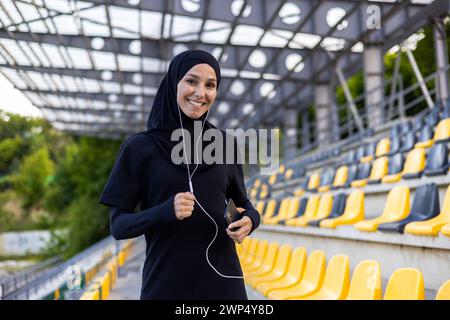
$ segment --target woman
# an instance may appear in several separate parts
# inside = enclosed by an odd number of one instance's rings
[[[243,178],[242,166],[238,164],[220,164],[192,163],[193,155],[202,153],[207,143],[191,138],[190,145],[193,151],[188,165],[192,180],[194,195],[190,192],[186,163],[176,164],[171,160],[172,150],[180,141],[171,141],[171,132],[182,127],[194,137],[194,121],[200,120],[204,131],[216,128],[207,121],[206,117],[215,99],[221,78],[219,65],[215,58],[207,52],[196,50],[188,50],[178,55],[173,59],[156,95],[147,125],[148,129],[127,139],[122,146],[99,202],[111,207],[110,227],[113,237],[117,239],[133,238],[144,234],[147,244],[142,280],[141,299],[247,299],[242,273],[233,240],[239,243],[259,225],[259,214],[248,200]],[[227,226],[224,216],[225,207],[227,199],[232,199],[236,206],[243,209],[240,219]],[[133,213],[139,202],[141,211]]]

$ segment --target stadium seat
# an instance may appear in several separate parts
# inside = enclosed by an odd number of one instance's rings
[[[330,215],[332,207],[333,199],[333,195],[329,193],[328,193],[321,196],[317,209],[314,215],[313,216],[307,215],[306,214],[302,217],[296,219],[295,226],[298,226],[303,227],[307,226],[309,221],[311,221],[315,219],[322,219],[326,218]]]
[[[264,273],[259,273],[246,279],[247,284],[251,286],[252,288],[256,288],[256,285],[260,283],[269,281],[277,280],[283,276],[286,273],[290,258],[292,250],[291,246],[287,244],[283,244],[279,249],[275,259],[273,268],[269,271]]]
[[[399,124],[399,135],[402,136],[406,134],[412,130],[412,125],[410,121],[405,121]]]
[[[261,190],[259,194],[259,199],[263,199],[267,198],[267,197],[269,194],[269,188],[267,184],[262,184],[260,188],[261,188]]]
[[[369,143],[365,148],[365,156],[361,157],[360,160],[361,163],[367,163],[373,160],[375,156],[376,147],[376,143]]]
[[[449,280],[442,285],[438,291],[437,295],[436,296],[436,300],[450,300],[450,280]]]
[[[426,164],[426,151],[422,148],[416,148],[409,152],[405,162],[404,168],[402,172],[402,179],[410,179],[419,178],[422,174]]]
[[[285,221],[285,225],[290,226],[297,226],[297,221],[300,221],[300,223],[304,220],[308,221],[314,219],[317,210],[319,205],[319,201],[320,199],[319,195],[312,195],[308,200],[308,201],[304,214],[300,217],[295,218],[291,219]],[[306,219],[303,217],[307,217]]]
[[[420,131],[424,125],[424,116],[422,115],[418,115],[420,116],[416,116],[414,121],[413,130],[415,132],[420,132]]]
[[[265,255],[266,255],[268,246],[269,244],[267,240],[257,240],[257,244],[255,249],[255,247],[251,248],[255,251],[248,253],[249,257],[247,257],[243,262],[242,260],[241,266],[244,273],[246,273],[250,271],[256,270],[263,264]]]
[[[417,137],[416,139],[416,135],[414,131],[410,131],[412,132],[408,132],[402,139],[402,145],[399,150],[401,153],[405,153],[411,151],[414,147],[416,143]]]
[[[376,159],[373,164],[372,167],[371,173],[369,177],[368,183],[371,184],[375,184],[380,183],[382,178],[386,176],[388,172],[388,159],[385,155],[381,157]]]
[[[340,188],[345,186],[347,182],[349,171],[349,170],[348,166],[342,166],[340,167],[339,167],[336,173],[331,189],[335,189]]]
[[[352,182],[357,178],[359,165],[355,164],[349,167],[348,174],[347,182],[344,185],[345,189],[346,188],[350,187],[351,183]]]
[[[422,128],[422,129],[419,134],[418,142],[415,144],[415,148],[429,148],[433,143],[433,130],[430,126],[426,125]]]
[[[305,212],[308,200],[308,198],[304,197],[300,200],[296,214],[291,217],[289,217],[285,219],[280,220],[276,223],[281,224],[285,224],[285,221],[303,216],[304,212]]]
[[[437,185],[432,183],[421,186],[416,189],[412,205],[411,211],[408,216],[408,217],[404,219],[397,222],[384,223],[379,225],[378,230],[383,231],[403,233],[406,225],[411,222],[418,221],[422,221],[430,219],[437,216],[440,212],[439,201],[439,193]]]
[[[440,121],[436,128],[434,138],[434,142],[437,143],[441,143],[450,141],[450,119],[446,119],[441,121]]]
[[[388,281],[385,292],[384,296],[384,300],[424,300],[425,296],[424,285],[424,281],[423,276],[421,272],[415,269],[411,268],[402,268],[396,270],[391,276]]]
[[[335,194],[333,197],[333,203],[331,211],[331,213],[328,217],[328,219],[330,219],[338,217],[342,215],[344,211],[345,207],[346,195],[343,193],[338,193],[340,194]],[[318,227],[320,226],[320,222],[326,219],[327,218],[319,218],[321,219],[316,219],[308,222],[308,226]]]
[[[289,197],[282,200],[278,214],[277,214],[272,217],[265,219],[263,217],[263,223],[266,224],[276,224],[281,220],[288,218],[289,214],[291,213],[290,210],[291,204],[293,201],[293,207],[297,203],[298,206],[298,197],[292,198],[293,197]],[[291,216],[295,214],[296,210],[295,210],[294,214],[291,215]]]
[[[263,219],[263,220],[266,219],[273,217],[276,213],[277,215],[280,205],[281,201],[276,199],[269,199],[268,202],[264,212]]]
[[[390,156],[392,155],[398,152],[399,152],[401,145],[401,138],[398,136],[394,137],[391,137],[390,142],[391,140],[390,146],[390,150],[388,154],[386,154]]]
[[[384,177],[383,176],[382,182],[385,183],[391,183],[400,181],[401,177],[401,173],[403,169],[403,165],[404,161],[402,153],[399,153],[392,155],[389,159],[388,175]]]
[[[360,262],[355,268],[353,272],[352,278],[350,284],[348,294],[345,300],[381,300],[382,296],[381,277],[381,271],[380,264],[376,261],[370,260],[366,260]]]
[[[278,252],[279,248],[279,244],[277,242],[273,242],[268,245],[267,250],[265,254],[261,256],[256,257],[258,261],[260,260],[263,262],[256,267],[248,268],[244,268],[244,277],[246,280],[258,275],[261,275],[269,272],[273,269],[274,265]],[[260,257],[263,259],[258,259]]]
[[[314,172],[309,179],[308,185],[307,188],[308,191],[312,191],[312,192],[316,191],[320,184],[320,173],[318,172]]]
[[[361,190],[354,190],[349,196],[346,201],[344,213],[340,216],[336,218],[330,219],[326,219],[320,222],[320,227],[327,228],[335,228],[340,225],[348,225],[353,224],[364,219],[364,192]]]
[[[356,162],[359,163],[363,157],[364,158],[366,156],[367,146],[363,145],[360,146],[360,147],[356,149]]]
[[[279,219],[280,215],[283,216],[285,212],[286,211],[290,201],[290,198],[284,198],[285,199],[282,199],[279,208],[278,206],[274,207],[274,208],[274,212],[272,214],[268,215],[267,214],[263,217],[262,221],[264,224],[273,219]],[[277,208],[279,210],[275,211]]]
[[[426,165],[424,172],[425,176],[433,176],[446,174],[449,168],[448,161],[448,149],[446,144],[435,144],[430,150],[427,156]]]
[[[447,189],[442,209],[439,215],[431,219],[424,221],[416,222],[412,222],[406,225],[405,232],[412,234],[418,235],[437,236],[439,232],[443,226],[450,223],[450,185]]]
[[[320,185],[318,189],[319,192],[328,192],[330,189],[331,185],[333,182],[335,174],[335,172],[334,168],[327,168],[322,175]]]
[[[367,183],[367,179],[369,178],[371,170],[371,167],[369,163],[361,163],[358,167],[357,172],[358,170],[357,176],[355,181],[351,182],[351,186],[356,188],[359,187],[364,187]]]
[[[323,283],[320,289],[316,292],[312,294],[306,296],[292,297],[288,299],[293,300],[299,299],[302,300],[343,300],[347,295],[349,286],[350,278],[350,271],[349,260],[348,256],[344,255],[334,255],[330,260],[327,267],[324,278]]]
[[[443,226],[441,230],[441,233],[446,236],[449,237],[450,237],[450,223],[448,224]]]
[[[425,122],[428,126],[433,127],[434,127],[438,124],[439,120],[439,108],[435,106],[431,110],[426,116],[425,118]]]
[[[379,224],[388,222],[392,222],[401,220],[405,218],[408,214],[410,210],[410,192],[409,187],[405,185],[401,185],[394,188],[389,192],[383,212],[379,217],[373,219],[361,221],[355,224],[355,228],[361,231],[372,232],[376,231]]]
[[[259,283],[255,288],[265,296],[267,296],[270,291],[279,289],[283,289],[291,287],[300,282],[306,265],[307,255],[305,248],[299,247],[294,249],[291,255],[291,259],[290,259],[286,274],[281,278],[277,280],[266,282]]]
[[[347,154],[347,155],[343,163],[343,165],[350,165],[356,162],[357,162],[356,155],[356,151],[354,150],[350,150]]]
[[[291,180],[293,178],[294,174],[294,169],[292,168],[288,168],[285,173],[284,176],[284,180],[287,181]]]
[[[259,200],[261,201],[258,201],[256,206],[255,208],[258,212],[259,213],[261,214],[259,215],[263,215],[266,202],[263,200]]]
[[[290,287],[284,289],[280,289],[272,290],[268,293],[268,298],[276,300],[284,300],[288,299],[292,297],[302,297],[313,293],[319,290],[320,286],[322,285],[326,264],[326,260],[324,251],[318,250],[314,250],[309,256],[306,263],[304,274],[300,282]]]
[[[388,155],[388,154],[390,151],[390,146],[391,142],[389,138],[384,138],[379,141],[377,145],[375,154],[376,158],[377,158]]]
[[[246,265],[250,265],[253,261],[255,258],[256,253],[259,246],[259,240],[255,238],[251,238],[247,245],[245,247],[242,243],[244,254],[244,255],[241,260],[241,266],[243,267]]]

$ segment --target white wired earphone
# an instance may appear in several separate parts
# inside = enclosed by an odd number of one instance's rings
[[[195,156],[196,154],[197,163],[195,168],[192,173],[190,173],[189,164],[186,153],[186,147],[185,142],[184,129],[182,121],[180,107],[178,103],[177,104],[180,122],[182,130],[183,144],[183,152],[186,162],[187,172],[190,191],[194,196],[194,191],[192,182],[192,178],[199,165],[198,160],[198,143],[203,133],[204,126],[209,113],[209,108],[204,121],[202,125],[202,129],[201,134],[198,138],[196,144],[196,149]],[[220,276],[225,278],[238,279],[243,279],[243,276],[225,275],[219,272],[211,263],[209,259],[209,250],[211,246],[217,237],[218,233],[218,226],[214,219],[210,215],[203,207],[199,202],[195,196],[194,200],[202,210],[211,220],[215,226],[215,234],[212,240],[209,244],[205,252],[206,259],[210,267]],[[241,243],[240,243],[243,250],[247,252]],[[260,267],[263,265],[261,263]]]

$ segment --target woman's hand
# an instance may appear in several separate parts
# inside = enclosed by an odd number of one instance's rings
[[[244,239],[250,232],[252,228],[253,224],[252,220],[247,216],[243,216],[241,219],[230,224],[226,230],[226,231],[230,238],[239,243],[241,243]],[[231,231],[232,228],[239,228],[239,229],[235,231]]]
[[[178,220],[182,220],[186,218],[191,216],[193,211],[195,202],[194,199],[194,195],[193,195],[189,192],[186,192],[182,193],[177,193],[174,199],[174,208],[175,214]]]

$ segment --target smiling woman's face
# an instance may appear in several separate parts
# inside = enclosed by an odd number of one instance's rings
[[[192,119],[198,119],[212,106],[217,94],[217,81],[215,72],[213,68],[207,64],[197,64],[188,71],[180,81],[177,86],[177,101],[183,113]]]

